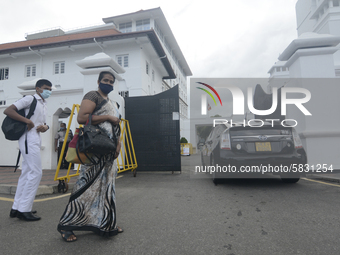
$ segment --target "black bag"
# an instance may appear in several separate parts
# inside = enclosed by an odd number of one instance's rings
[[[23,122],[18,121],[6,116],[2,124],[2,130],[4,134],[6,139],[13,141],[18,140],[25,133],[27,129],[27,125]],[[29,112],[26,118],[30,119],[31,117],[34,113],[36,107],[37,101],[37,100],[33,95],[33,100],[30,106]],[[16,172],[17,168],[18,168],[20,159],[21,151],[19,150],[15,167],[14,172]],[[25,153],[28,154],[27,135],[26,133],[25,144]],[[22,116],[25,117],[25,109],[21,109],[21,110],[17,112]]]
[[[77,153],[82,152],[88,157],[93,164],[98,164],[100,160],[103,156],[111,155],[113,156],[116,151],[118,143],[117,137],[113,131],[113,139],[110,138],[102,129],[97,126],[91,124],[92,120],[92,113],[89,116],[89,122],[82,128],[80,128],[79,135],[79,140],[78,138],[76,149]],[[97,159],[96,161],[93,157],[89,157],[88,154],[93,154]],[[119,130],[120,130],[120,125],[117,125]]]
[[[27,124],[23,122],[18,121],[6,116],[2,124],[2,130],[4,134],[6,139],[13,141],[18,140],[24,134],[27,129]],[[31,117],[34,113],[36,107],[37,101],[37,100],[33,95],[33,101],[31,104],[28,115],[27,114],[26,118],[30,119]],[[21,109],[21,110],[17,112],[22,116],[25,117],[25,109]]]

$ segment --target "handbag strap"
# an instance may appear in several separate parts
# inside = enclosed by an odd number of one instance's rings
[[[89,118],[87,123],[86,122],[86,126],[88,124],[91,125],[92,119],[92,114],[96,111],[97,111],[102,108],[103,105],[107,103],[107,100],[104,99],[100,104],[96,106],[92,113],[89,114]]]
[[[100,104],[96,106],[92,113],[99,110],[99,108],[100,110],[102,106],[108,102],[108,101],[104,99]]]
[[[87,125],[91,125],[92,121],[92,113],[90,113],[88,119],[88,120],[86,124]]]

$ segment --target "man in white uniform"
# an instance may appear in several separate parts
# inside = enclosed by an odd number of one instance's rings
[[[30,106],[33,101],[33,96],[27,96],[22,98],[7,108],[3,113],[10,117],[19,121],[26,123],[28,128],[27,135],[27,146],[28,150],[26,155],[25,144],[26,134],[23,134],[19,139],[19,148],[23,157],[21,174],[19,178],[13,205],[9,216],[13,218],[16,217],[28,221],[33,221],[40,220],[40,217],[35,216],[32,211],[33,202],[42,176],[41,154],[40,153],[41,141],[40,132],[45,132],[50,128],[46,123],[46,117],[47,111],[45,99],[49,97],[52,89],[52,85],[50,81],[43,79],[36,82],[36,93],[34,96],[37,100],[37,104],[34,113],[30,119],[24,117],[17,113],[17,110],[25,109],[25,115],[27,116]]]

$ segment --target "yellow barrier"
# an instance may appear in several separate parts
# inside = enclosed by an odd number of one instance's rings
[[[117,159],[118,173],[124,172],[130,170],[132,171],[134,176],[136,176],[136,168],[138,167],[135,153],[132,138],[128,120],[122,119],[120,123],[121,129],[121,133],[120,140],[122,144],[121,150],[119,155]],[[65,136],[62,148],[60,157],[58,163],[54,180],[55,181],[59,180],[59,182],[69,182],[70,178],[79,175],[80,163],[75,174],[70,174],[72,164],[70,162],[67,172],[65,176],[58,177],[60,168],[65,151],[68,136],[74,113],[76,108],[78,114],[80,105],[75,103],[72,108],[72,109]],[[65,191],[67,191],[67,186]],[[82,125],[79,126],[82,127]]]
[[[181,155],[188,155],[186,156],[193,154],[193,150],[192,145],[191,143],[182,143],[180,144],[181,146]]]
[[[120,124],[121,126],[121,134],[120,139],[122,146],[120,153],[117,159],[118,173],[119,173],[130,170],[132,171],[134,176],[136,176],[136,174],[137,162],[134,148],[130,129],[128,120],[122,119]]]

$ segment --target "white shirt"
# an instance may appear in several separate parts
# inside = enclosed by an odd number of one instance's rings
[[[40,133],[36,131],[36,128],[41,125],[43,125],[46,123],[47,105],[46,101],[42,101],[44,100],[37,94],[33,95],[37,100],[37,104],[34,113],[31,117],[30,120],[34,123],[34,127],[29,131],[28,130],[28,135],[31,136],[31,135],[36,136],[36,135],[40,136]],[[15,102],[14,104],[18,110],[25,109],[25,115],[27,116],[30,106],[33,101],[33,96],[28,95],[22,98]]]

